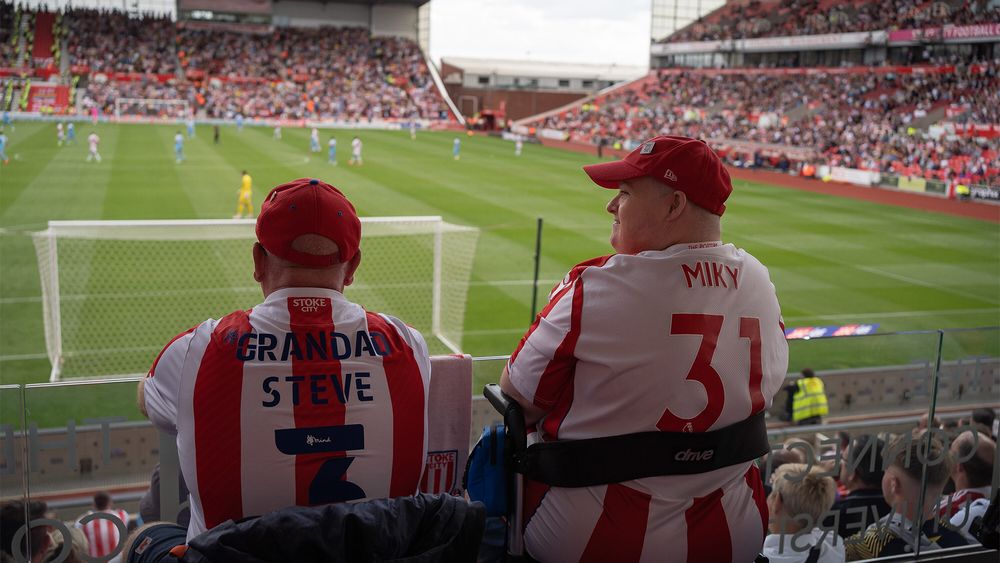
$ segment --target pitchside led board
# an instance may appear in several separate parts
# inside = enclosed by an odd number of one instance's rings
[[[859,336],[872,334],[877,331],[879,324],[851,324],[845,325],[823,326],[789,327],[785,329],[785,336],[787,340],[804,339],[843,336]]]

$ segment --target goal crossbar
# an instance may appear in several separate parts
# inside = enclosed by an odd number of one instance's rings
[[[100,377],[138,373],[147,368],[149,358],[175,333],[210,316],[217,318],[235,308],[248,308],[260,301],[260,290],[249,275],[252,270],[250,244],[255,240],[253,219],[228,220],[162,220],[50,221],[47,229],[33,234],[40,273],[47,354],[52,365],[51,382],[66,377]],[[361,217],[363,262],[354,285],[344,290],[350,299],[369,308],[397,316],[428,335],[432,352],[460,354],[465,304],[479,229],[446,223],[441,216]]]

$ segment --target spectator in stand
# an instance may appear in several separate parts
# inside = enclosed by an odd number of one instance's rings
[[[704,141],[666,136],[647,140],[621,161],[587,165],[584,170],[599,187],[616,190],[606,209],[613,215],[610,243],[617,253],[592,259],[575,266],[551,293],[550,302],[523,338],[500,376],[500,387],[523,407],[527,423],[538,430],[529,440],[555,442],[649,431],[706,433],[711,428],[717,432],[764,411],[787,372],[787,344],[780,326],[780,309],[765,267],[749,254],[721,241],[720,219],[732,187],[728,172]],[[751,462],[732,459],[733,450],[715,450],[713,460],[720,468],[570,488],[527,481],[524,492],[529,502],[524,546],[532,557],[542,560],[630,561],[684,552],[691,561],[751,561],[763,544],[762,518],[766,518],[758,469]],[[708,284],[679,274],[683,266],[706,261],[739,271],[738,291],[735,281],[724,294],[708,290]],[[719,335],[716,358],[729,358],[711,368],[706,346],[698,353],[700,334]],[[750,326],[761,353],[750,355],[736,337],[740,327]],[[690,362],[677,362],[679,357],[706,362],[690,376]],[[761,385],[746,385],[748,368],[752,365]],[[697,377],[704,385],[686,386],[685,377]],[[594,460],[626,464],[628,460]]]
[[[121,539],[128,534],[120,535],[118,525],[112,520],[116,520],[127,530],[130,517],[126,510],[114,508],[110,494],[105,491],[98,491],[93,498],[93,508],[77,519],[76,526],[81,529],[88,542],[90,556],[99,558],[115,552]],[[101,518],[95,518],[83,523],[79,522],[84,518],[96,514],[100,514]]]
[[[872,524],[865,530],[848,538],[846,548],[847,562],[893,555],[900,555],[910,552],[918,542],[921,553],[942,548],[959,546],[967,543],[961,534],[939,524],[936,520],[937,502],[948,479],[951,465],[950,457],[941,442],[932,436],[923,435],[917,438],[903,433],[886,446],[891,455],[882,482],[882,493],[891,510],[889,514]],[[926,490],[920,486],[926,475]]]
[[[839,475],[840,484],[848,491],[833,504],[832,511],[840,514],[836,521],[838,526],[837,533],[845,538],[867,528],[867,523],[875,521],[887,515],[891,509],[883,497],[881,485],[884,476],[883,457],[885,445],[883,440],[873,435],[861,435],[853,440],[842,454]],[[823,523],[827,527],[835,525],[832,516]]]
[[[949,520],[961,512],[969,510],[972,503],[980,499],[989,500],[996,447],[995,442],[983,433],[967,431],[959,435],[951,444],[950,453],[953,461],[950,475],[955,487],[955,492],[942,499],[937,508],[939,517]]]
[[[661,42],[677,42],[838,33],[892,29],[908,29],[936,26],[941,20],[957,26],[1000,22],[1000,7],[980,0],[964,0],[928,3],[917,0],[904,0],[866,1],[841,4],[822,3],[817,0],[795,0],[778,3],[753,0],[747,2],[731,2],[699,19],[666,38]]]
[[[22,537],[21,541],[17,546],[13,545],[14,536],[31,521],[46,518],[47,506],[43,501],[29,501],[26,506],[24,501],[17,500],[0,505],[0,555],[5,555],[13,560],[15,548],[21,561],[26,559],[32,563],[37,563],[43,561],[52,543],[49,526],[41,526],[33,527]],[[26,523],[25,514],[27,509],[28,519]]]
[[[984,407],[975,409],[972,413],[972,420],[974,423],[983,425],[988,431],[989,434],[995,442],[997,438],[997,423],[996,414],[993,409]]]
[[[47,563],[54,563],[58,560],[61,563],[89,563],[89,544],[87,539],[82,530],[76,527],[66,528],[70,535],[68,539],[61,533],[53,535],[53,543],[50,548],[46,560]],[[63,549],[64,544],[67,540],[70,541],[70,550],[68,556],[64,559],[58,559]]]
[[[805,463],[805,454],[799,449],[790,449],[784,447],[777,450],[773,450],[757,462],[762,478],[764,490],[765,494],[770,494],[772,487],[772,476],[778,468],[786,464],[796,464]]]
[[[704,138],[724,149],[730,139],[783,146],[782,151],[796,160],[814,159],[834,165],[865,168],[895,174],[912,173],[946,180],[949,176],[968,178],[972,184],[1000,181],[1000,139],[976,141],[966,138],[917,143],[924,134],[916,129],[912,135],[905,132],[917,113],[936,107],[953,107],[969,119],[980,119],[981,108],[1000,108],[1000,82],[997,63],[991,62],[942,72],[899,76],[889,73],[770,75],[749,71],[739,74],[718,75],[708,71],[663,70],[646,80],[565,112],[547,117],[538,125],[567,132],[571,141],[594,143],[608,136],[614,144],[636,141],[655,134],[679,134]],[[795,109],[800,116],[797,120],[786,119]],[[756,165],[766,164],[764,159],[756,159]],[[711,114],[702,108],[712,106]],[[738,157],[741,165],[748,159]]]
[[[66,11],[63,18],[67,31],[67,52],[73,65],[85,67],[92,73],[141,73],[170,74],[175,72],[175,26],[169,15],[143,14],[139,17],[133,17],[126,12],[103,9],[88,9],[74,8]]]
[[[813,563],[839,563],[845,561],[844,543],[819,527],[823,514],[832,506],[837,489],[832,478],[820,475],[821,469],[798,463],[784,464],[772,476],[772,489],[767,498],[769,513],[769,532],[764,541],[762,553],[773,563],[799,563],[806,561]]]
[[[256,223],[257,242],[253,245],[254,273],[266,299],[250,310],[235,311],[219,320],[210,319],[172,339],[154,361],[148,376],[138,384],[138,407],[159,429],[177,436],[181,469],[191,494],[191,517],[187,532],[187,540],[222,523],[291,506],[312,506],[373,498],[408,496],[417,492],[427,453],[427,396],[430,378],[430,361],[424,337],[398,319],[368,311],[344,298],[343,289],[352,283],[360,262],[361,226],[353,205],[334,187],[314,179],[300,179],[274,188],[265,199]],[[331,334],[349,334],[357,349],[349,359],[338,360]],[[272,339],[292,348],[273,354],[265,351]],[[309,392],[300,392],[299,380],[309,378]],[[363,454],[345,458],[344,451],[364,450]],[[244,388],[242,381],[260,382]]]

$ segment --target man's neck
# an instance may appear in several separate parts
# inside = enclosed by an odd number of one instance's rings
[[[953,477],[953,481],[955,485],[955,491],[960,491],[973,488],[966,479],[961,477],[957,478],[957,479]]]
[[[880,487],[876,485],[870,485],[863,482],[853,481],[844,485],[849,493],[853,493],[858,491],[869,490],[878,490],[880,493]]]

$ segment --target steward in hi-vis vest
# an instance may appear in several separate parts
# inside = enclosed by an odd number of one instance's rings
[[[807,368],[802,371],[803,378],[798,381],[797,386],[792,398],[793,411],[791,420],[796,424],[801,425],[821,423],[821,417],[828,414],[828,405],[822,380],[817,377],[811,369]]]

